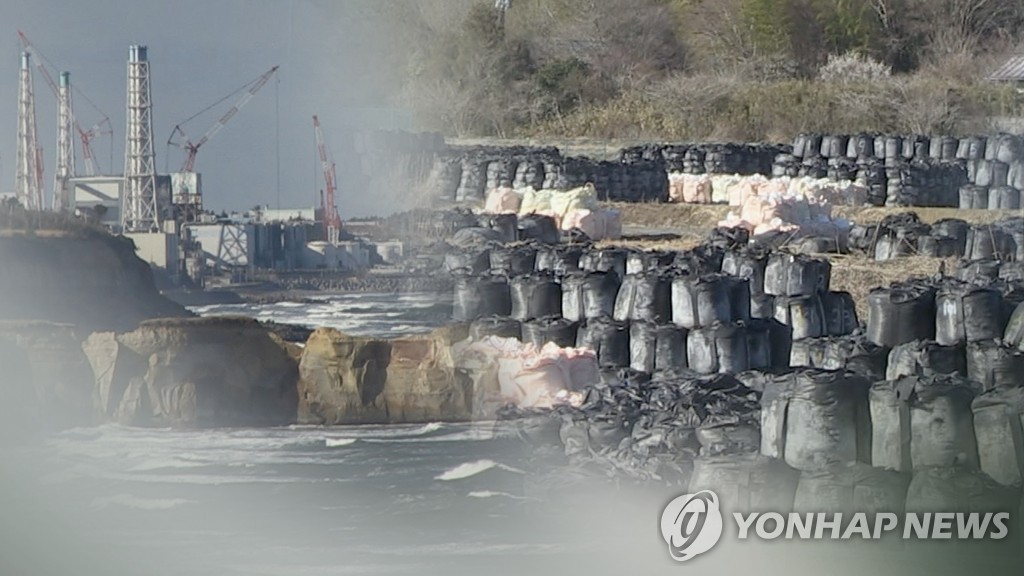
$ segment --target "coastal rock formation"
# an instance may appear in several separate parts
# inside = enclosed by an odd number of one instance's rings
[[[87,425],[92,422],[89,399],[92,387],[91,369],[82,351],[74,327],[66,325],[26,321],[0,321],[0,425],[6,438],[9,432],[13,434]]]
[[[33,233],[7,230],[0,233],[0,320],[42,320],[76,325],[82,334],[98,331],[122,331],[134,329],[142,320],[160,317],[182,317],[191,315],[185,309],[160,295],[154,284],[153,274],[148,264],[136,256],[133,242],[98,231],[82,230],[40,230]]]
[[[208,427],[215,426],[266,426],[290,424],[294,421],[297,403],[295,383],[297,378],[296,363],[281,341],[253,320],[244,318],[212,318],[208,319],[163,319],[143,322],[136,330],[121,334],[96,332],[82,346],[95,376],[92,404],[99,420],[139,426]]]
[[[387,380],[382,394],[391,422],[418,422],[468,420],[471,416],[473,404],[472,384],[466,376],[456,369],[452,354],[454,344],[468,337],[468,326],[456,325],[437,330],[427,337],[398,339],[391,342],[391,355],[387,370]]]
[[[384,341],[366,337],[352,337],[331,329],[316,330],[307,342],[299,366],[299,401],[298,422],[312,424],[327,424],[387,422],[387,414],[380,395],[386,382],[388,364],[390,360],[390,345]]]
[[[299,368],[299,423],[332,425],[357,424],[408,423],[469,420],[473,411],[472,383],[456,369],[451,354],[452,345],[467,336],[466,326],[455,326],[438,330],[427,336],[386,340],[350,336],[333,329],[319,329],[314,332],[305,346]]]

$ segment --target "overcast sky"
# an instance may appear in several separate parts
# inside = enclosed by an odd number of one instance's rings
[[[209,209],[235,209],[277,203],[275,119],[280,121],[281,207],[311,206],[321,184],[313,143],[312,114],[319,114],[329,143],[336,150],[342,150],[349,126],[367,117],[366,108],[387,107],[388,88],[381,80],[389,36],[372,14],[373,0],[135,0],[0,0],[2,44],[0,67],[0,190],[14,190],[19,44],[17,32],[20,28],[51,64],[71,72],[72,83],[110,118],[114,128],[112,163],[110,137],[100,137],[93,146],[102,171],[121,173],[124,155],[126,67],[129,44],[148,45],[151,65],[157,169],[163,173],[168,161],[167,141],[173,126],[261,75],[274,65],[280,65],[277,82],[268,83],[227,126],[199,151],[196,170],[202,173],[205,202]],[[34,70],[38,133],[45,157],[47,198],[52,194],[56,136],[56,101],[40,74]],[[343,217],[381,212],[368,197],[344,186],[344,174],[338,174],[341,186],[339,201]],[[184,126],[187,134],[197,140],[232,104],[238,95]],[[87,129],[103,117],[77,93],[74,106],[81,125]],[[169,170],[179,170],[184,159],[181,149],[170,148]],[[84,174],[79,148],[79,172]]]

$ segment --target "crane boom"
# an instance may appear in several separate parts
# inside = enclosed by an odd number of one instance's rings
[[[167,143],[169,145],[180,145],[174,142],[175,135],[181,135],[185,142],[181,146],[187,150],[187,156],[182,169],[183,172],[193,172],[195,165],[198,150],[213,137],[237,114],[270,79],[276,72],[280,66],[274,66],[254,81],[239,100],[210,128],[194,143],[186,136],[181,127],[184,122],[175,126]]]
[[[91,142],[95,137],[101,134],[113,134],[109,118],[101,112],[104,118],[89,130],[83,130],[72,110],[72,122],[82,144],[82,154],[87,176],[93,176],[99,172],[92,149]],[[45,58],[31,43],[27,37],[22,31],[18,30],[18,35],[25,50],[35,54],[36,66],[43,76],[53,95],[59,99],[59,88],[47,69],[44,65]],[[101,130],[104,125],[108,126],[106,130]]]
[[[336,169],[335,165],[329,156],[318,116],[314,115],[313,120],[318,153],[324,175],[326,194],[322,201],[322,207],[325,234],[329,243],[335,243],[338,239],[341,223],[335,202],[336,188]]]

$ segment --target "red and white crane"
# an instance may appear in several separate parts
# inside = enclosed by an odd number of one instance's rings
[[[246,90],[242,97],[210,128],[194,143],[182,130],[182,126],[199,115],[209,110],[232,95],[239,91],[236,91],[175,126],[171,132],[167,145],[181,147],[187,151],[187,156],[182,168],[181,172],[193,172],[195,166],[197,151],[213,137],[235,116],[270,79],[278,71],[279,66],[274,66],[255,80],[244,86],[239,90]],[[174,140],[180,136],[180,140]]]
[[[74,128],[78,135],[82,145],[82,157],[87,176],[93,176],[100,172],[95,160],[92,148],[92,140],[101,135],[112,135],[113,131],[109,118],[101,111],[83,94],[78,93],[102,116],[101,120],[87,130],[83,129],[75,116],[73,110],[69,111],[71,115]],[[19,30],[18,34],[25,51],[35,55],[36,66],[41,73],[56,98],[60,101],[62,92],[44,64],[48,62],[29,40],[23,32]]]
[[[341,226],[341,220],[335,203],[336,189],[336,167],[328,152],[324,137],[318,117],[314,114],[313,119],[317,149],[325,180],[325,194],[322,198],[321,205],[323,222],[326,239],[329,243],[337,243]]]

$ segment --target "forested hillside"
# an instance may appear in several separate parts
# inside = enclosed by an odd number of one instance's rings
[[[395,29],[394,70],[402,87],[395,100],[416,110],[422,127],[460,136],[539,136],[742,140],[785,139],[800,131],[958,133],[990,130],[989,117],[1019,114],[1024,102],[1014,87],[985,80],[1018,47],[1024,23],[1024,0],[512,0],[503,15],[492,0],[386,0],[379,8]]]

